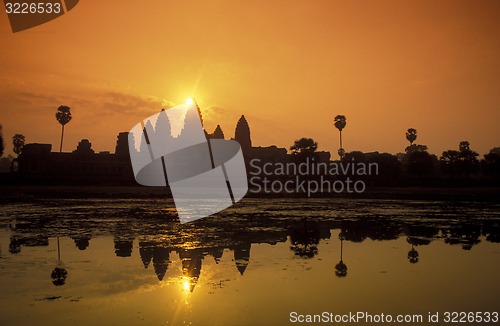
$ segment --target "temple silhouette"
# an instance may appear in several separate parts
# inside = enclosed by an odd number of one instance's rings
[[[76,149],[71,152],[53,152],[51,144],[28,143],[24,146],[20,155],[16,161],[18,182],[52,184],[123,185],[135,185],[130,158],[128,132],[120,132],[117,136],[116,144],[114,153],[104,151],[96,153],[92,148],[91,142],[87,139],[82,139],[78,144]],[[250,126],[246,118],[242,115],[236,125],[233,139],[239,142],[247,165],[250,160],[258,159],[261,164],[268,162],[274,163],[279,162],[285,163],[291,161],[291,157],[286,148],[280,148],[276,146],[258,147],[252,146]],[[158,139],[165,143],[174,145],[173,139],[177,137],[190,137],[190,132],[195,129],[190,126],[195,120],[196,111],[191,110],[186,114],[183,128],[176,137],[172,136],[170,123],[164,109],[159,114],[164,115],[163,119],[158,119],[154,128],[150,121],[147,122],[138,145],[132,151],[140,152],[147,149],[147,145],[152,138]],[[225,134],[218,124],[212,133],[204,131],[207,139],[225,139]],[[316,152],[317,161],[329,162],[330,158],[330,152]]]
[[[115,150],[115,153],[105,152],[95,153],[89,140],[87,139],[82,139],[75,150],[69,153],[67,152],[60,153],[56,152],[52,152],[52,144],[47,144],[30,143],[24,146],[22,152],[17,161],[18,169],[17,173],[22,181],[37,183],[58,183],[107,184],[133,184],[134,181],[128,148],[128,132],[122,132],[118,134]]]
[[[427,246],[437,239],[448,245],[456,246],[468,251],[483,241],[500,243],[500,228],[496,220],[487,220],[458,212],[454,218],[445,220],[437,216],[429,222],[396,215],[376,215],[342,219],[334,218],[315,219],[290,217],[285,219],[271,211],[266,213],[251,213],[238,219],[210,219],[188,226],[183,226],[143,214],[129,214],[136,209],[124,207],[116,210],[102,212],[90,210],[68,217],[64,211],[55,216],[42,215],[36,218],[30,215],[17,217],[9,226],[11,236],[8,250],[9,254],[21,254],[23,247],[46,247],[50,245],[49,239],[63,237],[72,239],[77,250],[84,251],[92,246],[92,239],[105,235],[113,235],[114,255],[123,259],[140,258],[139,266],[148,270],[160,281],[164,279],[173,259],[179,259],[182,267],[181,277],[185,280],[186,290],[194,291],[205,261],[212,258],[217,265],[223,257],[234,266],[234,272],[243,277],[252,266],[251,251],[253,244],[268,244],[287,243],[292,254],[300,259],[311,259],[319,255],[319,244],[324,240],[337,241],[338,249],[331,258],[332,262],[332,275],[339,277],[348,277],[349,255],[342,251],[344,247],[349,248],[349,243],[361,243],[368,239],[381,241],[405,239],[409,247],[401,247],[401,262],[414,264],[426,259],[417,252],[421,246]],[[330,239],[335,230],[339,230],[339,240]],[[59,287],[66,275],[54,278]],[[68,254],[63,252],[61,260],[65,260]],[[115,222],[109,224],[108,218]]]

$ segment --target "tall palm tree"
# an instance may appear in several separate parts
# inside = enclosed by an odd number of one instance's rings
[[[65,284],[66,280],[68,274],[61,260],[59,236],[57,236],[57,250],[58,258],[56,266],[52,272],[51,275],[53,285],[57,286],[61,286]]]
[[[64,128],[66,124],[70,122],[72,118],[70,110],[70,107],[66,106],[60,106],[57,110],[56,114],[56,118],[58,122],[62,125],[62,130],[60,146],[60,152],[62,152],[63,141],[64,133]]]
[[[406,133],[406,139],[410,142],[410,146],[412,146],[414,141],[416,140],[417,136],[417,130],[413,128],[409,128]]]
[[[419,262],[419,254],[417,250],[415,249],[413,243],[411,249],[408,253],[408,259],[410,263],[414,264]]]
[[[343,158],[345,152],[343,148],[342,141],[342,131],[345,127],[346,125],[346,117],[343,115],[337,115],[334,119],[334,123],[335,127],[339,130],[340,134],[340,147],[338,152],[340,157]]]
[[[21,134],[15,134],[13,137],[13,152],[19,156],[21,154],[23,146],[25,145],[25,136]]]
[[[345,239],[345,235],[341,232],[340,231],[339,238],[341,247],[340,248],[340,259],[339,263],[335,266],[336,271],[335,273],[337,277],[343,277],[347,276],[347,272],[348,270],[347,266],[343,261],[343,242]]]

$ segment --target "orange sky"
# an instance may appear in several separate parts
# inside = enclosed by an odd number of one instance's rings
[[[402,152],[407,144],[404,131],[411,127],[418,129],[417,143],[428,145],[430,152],[438,154],[447,149],[457,149],[460,140],[469,140],[472,148],[482,154],[500,144],[500,1],[304,1],[211,1],[120,0],[92,1],[86,0],[62,17],[29,30],[12,34],[5,12],[0,13],[0,122],[7,145],[7,153],[11,152],[11,138],[14,133],[24,133],[28,142],[51,143],[55,151],[59,148],[60,126],[53,117],[59,104],[72,107],[73,120],[67,125],[64,150],[74,150],[80,138],[89,138],[95,151],[114,150],[117,132],[125,131],[169,103],[181,103],[188,97],[196,98],[202,110],[206,129],[211,133],[218,122],[227,137],[233,137],[236,121],[244,113],[250,125],[254,145],[290,147],[299,137],[313,137],[319,144],[319,149],[335,153],[338,147],[338,132],[333,125],[333,117],[339,113],[348,116],[343,142],[346,150]]]

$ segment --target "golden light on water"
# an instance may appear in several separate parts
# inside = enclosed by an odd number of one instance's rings
[[[190,282],[187,280],[186,279],[183,283],[183,290],[186,291],[190,291]]]
[[[186,276],[182,276],[182,277],[180,280],[180,282],[183,292],[188,292],[186,293],[193,292],[195,286],[197,282],[197,279]]]

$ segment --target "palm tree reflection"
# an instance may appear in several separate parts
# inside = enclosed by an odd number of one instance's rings
[[[347,272],[348,270],[347,266],[343,261],[343,242],[345,239],[345,237],[343,233],[341,231],[339,235],[340,243],[340,260],[338,264],[336,264],[335,269],[336,270],[335,273],[337,277],[343,277],[347,276]]]
[[[61,260],[60,251],[60,244],[59,237],[57,237],[57,247],[58,259],[55,267],[51,274],[52,282],[54,286],[61,286],[65,284],[67,276],[68,273],[64,267],[64,265]]]
[[[15,237],[11,237],[9,247],[9,252],[12,254],[17,254],[21,252],[21,243]]]
[[[410,263],[414,264],[419,262],[419,252],[414,248],[417,246],[423,245],[427,245],[431,242],[429,241],[431,240],[414,237],[408,237],[407,240],[408,243],[411,244],[411,249],[408,253],[408,254],[407,258]]]
[[[419,262],[419,254],[417,250],[415,250],[413,243],[411,249],[408,253],[408,259],[410,263],[414,264]]]

